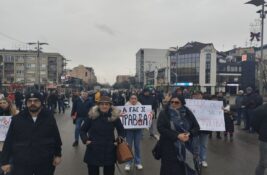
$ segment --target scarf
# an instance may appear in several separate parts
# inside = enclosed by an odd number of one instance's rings
[[[185,143],[179,140],[177,140],[174,144],[175,147],[177,151],[177,158],[179,162],[183,162],[185,165],[186,175],[196,175],[198,174],[195,166],[196,165],[195,162],[193,152],[193,139],[190,138],[189,141],[185,142]],[[171,129],[179,132],[180,133],[188,133],[190,129],[190,125],[186,118],[186,108],[184,107],[182,107],[179,109],[178,110],[170,107],[169,110],[170,119],[171,123]]]

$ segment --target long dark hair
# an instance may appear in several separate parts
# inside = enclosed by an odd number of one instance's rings
[[[183,107],[186,103],[185,98],[181,95],[173,94],[172,95],[167,104],[165,107],[165,111],[169,111],[168,110],[171,104],[171,100],[175,98],[178,98],[182,105]]]

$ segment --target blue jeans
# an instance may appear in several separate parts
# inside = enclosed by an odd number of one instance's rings
[[[209,136],[209,134],[207,134],[201,133],[199,136],[199,147],[200,145],[199,152],[200,155],[199,156],[201,161],[206,161],[207,157],[207,148]]]
[[[133,143],[134,141],[134,161],[135,165],[140,164],[141,164],[141,148],[140,150],[142,135],[142,129],[129,129],[127,130],[126,131],[126,140],[130,147],[132,148]],[[129,161],[128,164],[131,164],[132,162],[133,161]]]
[[[84,121],[85,118],[79,117],[77,119],[76,117],[75,127],[76,125],[75,130],[75,141],[79,141],[79,138],[81,126]]]
[[[65,109],[64,102],[63,100],[59,100],[58,103],[59,114],[60,112],[61,114],[61,110],[64,114],[65,113]]]

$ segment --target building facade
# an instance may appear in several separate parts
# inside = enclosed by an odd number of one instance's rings
[[[37,51],[23,50],[0,50],[0,79],[3,84],[18,83],[31,86],[39,83],[40,78],[40,84],[43,85],[48,83],[52,83],[61,84],[61,77],[63,73],[64,66],[64,62],[65,58],[58,53],[52,53],[40,52],[39,61],[37,59]]]
[[[79,65],[79,66],[73,68],[69,73],[71,77],[79,78],[80,79],[87,85],[91,84],[95,84],[97,82],[97,78],[95,74],[94,69],[91,67],[87,67],[83,65]]]
[[[116,78],[116,83],[121,83],[126,81],[129,82],[130,81],[130,77],[132,76],[128,75],[118,75]]]
[[[187,83],[193,84],[195,86],[199,87],[202,92],[207,92],[213,94],[215,93],[215,90],[217,78],[216,76],[217,68],[216,64],[217,60],[216,50],[212,44],[206,44],[198,42],[191,42],[182,47],[177,50],[175,54],[170,55],[170,85],[173,85]]]
[[[255,48],[252,47],[248,48],[235,48],[229,51],[217,53],[217,80],[218,78],[217,85],[217,91],[221,91],[226,92],[231,94],[235,94],[239,91],[237,90],[243,89],[243,90],[250,86],[254,89],[258,88],[257,87],[256,82],[256,67],[255,52]]]
[[[167,66],[167,58],[168,50],[166,49],[139,49],[139,50],[136,54],[136,72],[137,82],[138,82],[140,86],[144,86],[146,84],[145,80],[145,76],[146,72],[148,72],[152,71],[156,69],[162,68]]]

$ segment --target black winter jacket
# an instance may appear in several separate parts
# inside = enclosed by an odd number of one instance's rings
[[[116,161],[115,147],[114,142],[115,142],[114,129],[116,128],[118,136],[125,137],[125,132],[123,126],[119,117],[121,112],[113,106],[108,113],[100,113],[98,106],[94,106],[91,110],[88,117],[85,121],[81,128],[80,136],[84,144],[88,141],[91,141],[91,144],[87,145],[87,146],[84,158],[84,162],[90,165],[101,166],[105,166],[114,165]]]
[[[82,118],[88,117],[88,113],[93,106],[94,105],[92,100],[89,100],[89,98],[84,101],[83,101],[80,96],[79,98],[77,98],[73,105],[71,113],[72,117],[76,112],[77,115],[76,116],[77,118],[82,117],[84,117]]]
[[[34,122],[30,114],[26,108],[25,110],[20,112],[17,116],[12,117],[12,120],[4,143],[1,160],[2,165],[9,164],[10,157],[12,157],[14,164],[26,165],[36,165],[52,163],[54,156],[61,156],[61,148],[62,144],[59,131],[57,125],[55,118],[51,112],[43,108],[37,117],[36,123]]]
[[[165,161],[177,161],[176,150],[174,144],[174,142],[176,142],[180,133],[171,129],[170,118],[169,114],[167,109],[164,110],[160,112],[157,124],[157,127],[160,134],[160,139],[162,151],[162,160]],[[189,124],[191,127],[190,131],[189,129],[190,135],[190,139],[192,139],[192,137],[197,136],[199,133],[200,128],[198,123],[195,117],[191,111],[186,107],[186,118],[189,123]]]
[[[156,111],[158,106],[157,101],[154,97],[150,95],[148,96],[143,95],[139,98],[139,102],[143,105],[151,105],[152,106],[152,110]]]
[[[259,133],[259,140],[265,142],[267,142],[267,104],[265,104],[259,107],[254,110],[254,116],[252,120],[252,125],[256,132]]]

